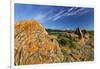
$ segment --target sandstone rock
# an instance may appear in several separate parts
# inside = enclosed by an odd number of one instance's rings
[[[24,21],[17,22],[15,23],[14,40],[15,41],[14,52],[15,53],[14,56],[14,64],[17,65],[35,64],[50,63],[54,63],[63,62],[63,60],[64,58],[58,43],[55,39],[51,39],[51,38],[46,31],[45,28],[43,28],[41,24],[38,22],[34,20],[22,20]]]

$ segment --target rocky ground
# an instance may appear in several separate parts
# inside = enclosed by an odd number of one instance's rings
[[[59,32],[46,31],[45,28],[43,28],[41,24],[34,20],[23,20],[25,21],[20,21],[15,23],[15,33],[14,38],[15,42],[14,51],[14,64],[17,65],[21,65],[36,64],[53,63],[59,63],[68,62],[85,61],[92,61],[94,58],[94,36],[93,31],[81,30],[79,29],[81,28],[77,28],[75,29],[77,30],[73,31],[68,32],[70,31]]]
[[[64,56],[64,62],[72,62],[87,61],[93,61],[94,59],[94,31],[91,31],[81,30],[78,28],[77,27],[75,31],[72,31],[68,32],[70,31],[62,32],[50,32],[48,33],[52,36],[53,36],[57,37],[55,38],[58,42],[60,46],[62,52]]]

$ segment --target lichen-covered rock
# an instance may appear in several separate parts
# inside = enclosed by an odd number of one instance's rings
[[[22,20],[24,21],[16,22],[15,24],[14,39],[15,43],[14,50],[14,64],[17,65],[35,64],[50,63],[54,63],[63,62],[64,58],[59,46],[58,42],[53,38],[50,37],[46,31],[45,28],[43,28],[41,24],[34,20]]]

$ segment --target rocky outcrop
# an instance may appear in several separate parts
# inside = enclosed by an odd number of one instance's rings
[[[90,36],[88,31],[86,30],[82,30],[78,27],[77,26],[75,33],[76,34],[77,34],[80,41],[79,43],[83,45],[88,42],[89,38],[89,36]]]
[[[77,27],[75,33],[76,34],[80,37],[79,38],[80,40],[83,36],[83,34],[79,27]]]
[[[35,64],[50,63],[54,63],[63,62],[63,58],[64,58],[59,46],[58,42],[54,39],[50,37],[46,31],[42,26],[41,24],[34,20],[23,20],[25,21],[16,22],[15,25],[15,30],[14,34],[15,32],[14,39],[15,41],[14,54],[15,52],[14,57],[14,64],[17,65]]]

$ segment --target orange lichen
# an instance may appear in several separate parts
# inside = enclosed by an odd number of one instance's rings
[[[24,63],[20,62],[21,65],[22,64],[26,64],[30,63],[28,64],[39,63],[48,62],[50,57],[48,57],[48,53],[53,50],[55,52],[57,51],[55,50],[59,49],[59,46],[55,44],[51,41],[51,39],[44,28],[41,26],[41,24],[36,21],[32,20],[27,20],[23,21],[25,20],[15,23],[15,36],[18,38],[15,38],[15,43],[16,41],[15,46],[15,50],[17,46],[17,49],[22,48],[23,48],[24,53],[24,54],[26,58],[32,55],[33,56],[32,57],[27,59],[29,61],[25,61],[27,60],[25,59],[21,59],[26,62]],[[38,55],[41,54],[41,52],[43,56]],[[15,62],[15,64],[19,64],[19,63]],[[53,60],[57,59],[55,58],[55,56]],[[21,53],[22,55],[23,53],[23,52]],[[17,56],[14,57],[17,58]],[[20,57],[23,58],[25,57]],[[58,48],[56,49],[54,48]],[[33,55],[31,54],[35,54]]]

